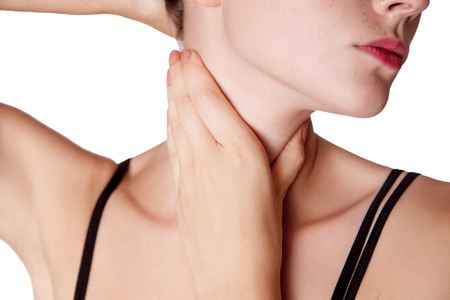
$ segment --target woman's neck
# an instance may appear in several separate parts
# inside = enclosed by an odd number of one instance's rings
[[[308,119],[316,106],[310,98],[270,75],[257,64],[253,64],[242,56],[228,37],[222,18],[221,10],[212,10],[199,5],[191,5],[188,1],[185,8],[188,16],[185,21],[184,48],[196,50],[202,58],[205,65],[213,76],[225,95],[236,110],[257,136],[266,150],[268,157],[271,162],[276,158],[292,136]],[[209,24],[206,27],[200,24]]]
[[[251,65],[229,53],[215,53],[213,57],[208,56],[209,51],[203,58],[205,64],[212,74],[224,93],[240,116],[255,133],[266,150],[268,157],[271,162],[276,158],[292,136],[302,125],[309,120],[312,110],[306,108],[306,100],[298,95],[299,93],[283,85]],[[224,59],[216,59],[220,56]]]

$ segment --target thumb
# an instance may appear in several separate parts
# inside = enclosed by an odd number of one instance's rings
[[[304,163],[305,159],[305,149],[304,144],[305,144],[309,129],[309,120],[296,131],[287,144],[273,163],[271,168],[275,191],[276,191],[278,197],[282,200],[285,196],[292,183],[293,183]]]

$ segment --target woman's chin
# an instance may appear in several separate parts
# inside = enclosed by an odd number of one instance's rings
[[[377,93],[375,92],[370,94],[368,93],[363,93],[350,95],[341,102],[336,101],[341,104],[333,109],[329,110],[329,112],[352,117],[359,118],[370,118],[375,116],[382,112],[386,105],[388,100],[389,95],[389,91],[385,92]]]

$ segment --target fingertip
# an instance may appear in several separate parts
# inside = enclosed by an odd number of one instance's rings
[[[192,55],[192,53],[190,49],[188,49],[184,51],[182,57],[182,63],[185,64],[189,61]]]
[[[181,59],[181,53],[179,51],[175,50],[174,50],[170,53],[169,60],[169,65],[171,66],[175,63]]]
[[[192,49],[186,49],[185,52],[187,56],[186,58],[186,62],[189,61],[194,61],[203,65],[203,61],[201,57],[198,52]]]
[[[307,141],[310,134],[311,126],[311,120],[309,119],[307,119],[299,128],[294,135],[294,139],[296,136],[302,144],[305,145]]]

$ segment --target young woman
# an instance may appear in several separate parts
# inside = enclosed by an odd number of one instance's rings
[[[172,53],[169,77],[169,145],[163,144],[133,159],[120,184],[110,198],[101,222],[87,293],[87,299],[155,298],[159,299],[224,298],[285,298],[330,299],[364,216],[391,170],[350,154],[315,135],[308,121],[311,111],[320,110],[361,117],[373,116],[385,106],[390,85],[404,60],[421,13],[428,1],[347,1],[343,4],[332,1],[213,1],[187,0],[184,4],[184,41],[186,49],[196,49],[219,85],[246,123],[240,120],[221,95],[195,52]],[[88,225],[95,202],[116,168],[111,161],[85,152],[16,110],[2,105],[1,116],[1,169],[2,210],[1,237],[15,249],[29,270],[37,299],[72,298]],[[449,297],[447,259],[449,251],[449,185],[423,177],[407,177],[403,172],[394,183],[393,190],[405,176],[412,181],[389,216],[357,294],[360,299],[380,297],[388,298],[445,299]],[[281,203],[283,207],[283,250],[281,254]],[[283,202],[281,198],[287,182],[291,188]],[[291,171],[301,167],[293,185]]]

